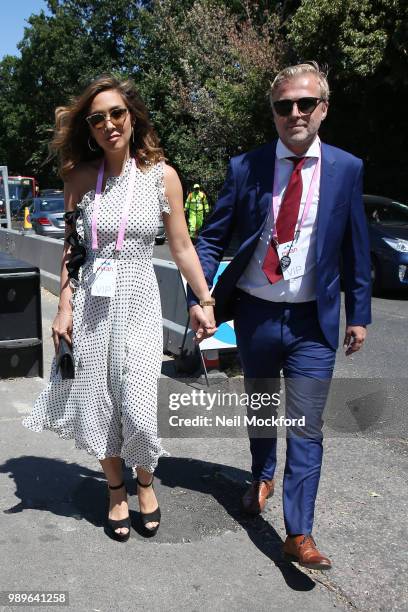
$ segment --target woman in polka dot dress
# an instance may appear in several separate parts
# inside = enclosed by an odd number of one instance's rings
[[[212,335],[216,330],[210,295],[197,255],[189,237],[184,217],[182,188],[176,171],[166,164],[158,139],[148,119],[148,112],[131,81],[119,81],[108,75],[93,81],[71,105],[57,109],[55,134],[51,147],[58,153],[64,183],[67,231],[61,270],[61,290],[58,311],[52,327],[56,352],[60,336],[72,343],[76,378],[63,380],[53,361],[49,383],[38,398],[30,415],[22,423],[33,431],[53,430],[61,437],[75,440],[76,447],[84,449],[99,459],[108,481],[110,500],[107,524],[109,535],[121,541],[127,540],[130,533],[130,520],[122,470],[123,462],[134,469],[137,479],[139,504],[145,530],[151,535],[156,532],[160,521],[160,509],[152,486],[154,470],[160,456],[167,454],[157,436],[157,381],[160,375],[162,352],[162,325],[159,292],[152,262],[153,247],[159,219],[161,213],[174,259],[196,294],[205,304],[196,307],[192,322],[199,340]],[[107,262],[112,264],[113,271],[103,267]]]

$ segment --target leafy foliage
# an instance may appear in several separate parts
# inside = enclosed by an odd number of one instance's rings
[[[139,4],[121,0],[49,0],[48,4],[52,14],[48,17],[42,12],[29,18],[29,25],[19,46],[21,58],[6,57],[0,64],[0,100],[3,108],[7,109],[0,118],[0,162],[8,164],[10,172],[33,174],[38,176],[41,184],[54,185],[58,181],[56,167],[43,165],[48,155],[47,145],[51,135],[55,108],[67,102],[71,96],[78,94],[87,82],[99,74],[110,71],[121,73],[126,73],[123,67],[128,58],[130,50],[137,56]]]
[[[334,144],[346,148],[366,161],[366,191],[408,199],[408,187],[400,158],[405,159],[405,135],[408,130],[408,118],[399,110],[408,106],[408,5],[405,0],[303,0],[299,8],[292,16],[288,26],[288,39],[291,44],[293,62],[305,58],[316,58],[319,62],[328,66],[332,94],[332,105],[324,132],[327,139]]]
[[[169,158],[177,167],[186,183],[201,181],[214,199],[225,173],[225,164],[229,156],[261,143],[272,134],[272,118],[266,95],[271,74],[278,69],[282,58],[283,45],[278,33],[279,23],[274,15],[268,16],[260,27],[253,23],[250,12],[243,18],[231,13],[219,3],[200,0],[180,13],[171,0],[162,2],[156,1],[146,18],[144,31],[148,32],[147,43],[143,51],[138,82],[154,118],[154,122],[163,141]]]
[[[408,4],[403,0],[303,0],[302,4],[292,17],[288,35],[288,39],[297,51],[306,56],[317,57],[324,60],[336,73],[340,77],[354,78],[371,76],[386,62],[390,68],[398,72],[398,79],[408,77],[400,72],[401,67],[400,63],[392,65],[389,61],[391,56],[406,60],[408,25]]]
[[[266,93],[276,71],[285,64],[313,58],[328,66],[332,93],[330,113],[323,129],[323,138],[364,158],[366,162],[367,190],[403,198],[408,196],[408,187],[399,161],[405,150],[405,136],[408,120],[402,111],[408,104],[408,5],[404,0],[48,0],[50,14],[31,15],[20,46],[21,57],[5,57],[0,63],[0,163],[8,165],[11,172],[37,175],[43,187],[59,184],[55,164],[44,164],[53,123],[54,109],[82,90],[86,83],[105,71],[134,78],[146,102],[170,163],[176,166],[186,188],[200,180],[213,201],[222,182],[228,157],[254,147],[271,138],[274,130]]]

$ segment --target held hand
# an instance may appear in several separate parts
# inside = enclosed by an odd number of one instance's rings
[[[357,351],[361,348],[363,344],[366,337],[367,331],[364,326],[352,325],[348,325],[346,328],[345,335],[343,343],[343,347],[345,350],[346,357]]]
[[[195,341],[199,343],[204,339],[213,335],[217,330],[214,317],[214,310],[212,306],[206,306],[202,307],[198,305],[190,306],[190,327],[196,332]]]
[[[58,351],[59,343],[59,339],[62,335],[71,346],[72,342],[72,316],[61,312],[57,314],[52,325],[52,335],[56,354]]]

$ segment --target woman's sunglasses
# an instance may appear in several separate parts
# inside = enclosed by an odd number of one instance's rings
[[[322,98],[310,97],[304,97],[297,100],[292,100],[288,99],[280,100],[273,102],[273,106],[277,114],[284,117],[289,116],[292,112],[293,107],[296,102],[296,104],[299,112],[304,115],[311,114],[323,100]]]
[[[123,126],[128,110],[127,108],[118,107],[113,109],[108,113],[104,113],[100,112],[89,115],[86,120],[90,126],[96,129],[100,129],[104,127],[105,123],[109,120],[116,128],[120,128]]]

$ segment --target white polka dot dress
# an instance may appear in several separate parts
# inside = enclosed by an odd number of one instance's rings
[[[85,242],[87,257],[73,291],[73,349],[75,364],[75,380],[62,380],[54,357],[49,383],[38,398],[29,417],[23,420],[23,425],[34,431],[51,430],[63,438],[74,439],[76,447],[84,449],[99,459],[121,456],[128,467],[141,467],[153,473],[160,456],[166,455],[157,436],[157,385],[160,376],[163,344],[160,296],[152,261],[154,241],[161,212],[171,213],[164,191],[163,172],[164,163],[160,162],[143,172],[137,167],[134,194],[131,202],[124,243],[118,258],[115,294],[112,298],[92,296],[90,280],[95,257],[109,257],[113,255],[128,185],[132,161],[128,160],[122,176],[108,178],[101,200],[98,218],[98,252],[91,250],[91,222],[95,191],[88,192],[77,206],[79,214],[76,224],[77,233]]]

